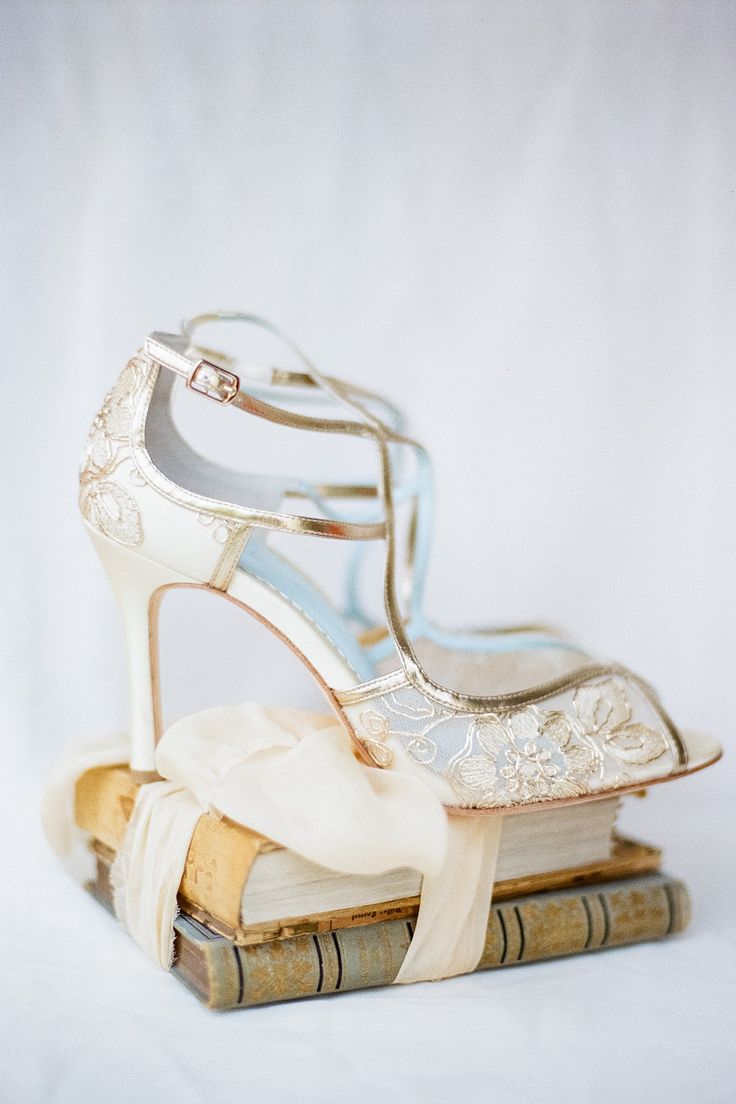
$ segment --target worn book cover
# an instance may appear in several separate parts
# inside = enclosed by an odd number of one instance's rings
[[[175,920],[175,975],[211,1008],[226,1009],[386,985],[395,979],[413,935],[413,921],[396,919],[246,946],[239,945],[183,911]],[[685,929],[690,917],[690,897],[684,883],[661,873],[594,885],[526,895],[492,904],[485,944],[477,970],[520,964],[662,938]],[[98,855],[96,881],[88,887],[103,904],[112,908],[108,860]]]

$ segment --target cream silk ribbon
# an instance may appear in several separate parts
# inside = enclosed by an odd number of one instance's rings
[[[395,983],[437,979],[474,970],[483,950],[503,817],[448,816],[430,776],[399,751],[390,770],[370,767],[356,760],[347,732],[330,716],[249,704],[215,708],[183,718],[168,730],[157,748],[157,769],[166,781],[141,786],[125,838],[111,871],[116,915],[149,956],[166,969],[171,967],[177,892],[194,828],[203,812],[225,815],[325,867],[348,874],[372,874],[410,866],[424,875],[416,931]],[[77,776],[94,766],[124,761],[120,739],[84,748],[61,767],[47,788],[43,824],[56,851],[67,855],[74,839],[73,794]]]
[[[435,875],[425,875],[422,886],[419,911],[413,937],[407,954],[393,984],[438,979],[474,971],[481,956],[485,943],[503,819],[500,815],[489,816],[453,816],[449,818],[448,844],[442,869]]]

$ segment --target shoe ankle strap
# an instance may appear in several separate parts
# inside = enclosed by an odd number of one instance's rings
[[[222,317],[235,318],[240,316],[202,315],[188,323],[183,324],[189,328],[180,335],[154,331],[145,341],[146,353],[154,360],[184,379],[190,389],[221,404],[227,404],[233,401],[240,390],[241,376],[223,365],[201,354],[206,351],[191,344],[191,322],[201,323]],[[289,385],[316,389],[320,386],[306,373],[278,368],[263,368],[259,366],[249,366],[246,373],[250,382],[263,385],[278,386]],[[208,350],[209,356],[215,356],[222,360],[230,360],[225,355]]]
[[[199,356],[192,356],[189,350],[189,343],[182,335],[154,332],[145,341],[145,351],[149,357],[185,380],[188,387],[194,391],[223,404],[231,403],[240,389],[240,376],[222,367]]]
[[[153,332],[146,341],[146,350],[151,357],[184,379],[189,388],[224,405],[233,401],[243,377],[248,380],[248,391],[256,397],[264,398],[275,389],[290,388],[294,393],[288,401],[307,403],[319,398],[314,392],[324,392],[322,385],[309,371],[252,365],[241,367],[239,375],[232,370],[235,361],[228,354],[194,343],[194,331],[202,325],[217,322],[248,322],[265,329],[284,342],[309,370],[313,367],[299,348],[287,337],[266,320],[252,314],[219,311],[204,313],[182,322],[181,335]],[[395,433],[402,434],[406,425],[403,411],[379,393],[327,376],[325,380],[357,398],[380,408],[382,421]]]

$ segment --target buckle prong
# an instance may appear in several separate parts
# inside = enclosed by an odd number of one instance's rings
[[[195,392],[223,405],[232,401],[240,389],[240,381],[238,376],[215,364],[206,360],[202,359],[193,368],[187,380],[187,387]]]

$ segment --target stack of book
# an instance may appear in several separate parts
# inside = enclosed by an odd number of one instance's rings
[[[175,923],[175,975],[211,1008],[224,1009],[390,984],[398,972],[410,942],[419,903],[421,875],[407,867],[375,876],[345,875],[323,868],[234,822],[205,814],[200,818],[191,843],[179,892],[180,914]],[[659,849],[618,836],[615,828],[620,799],[615,797],[518,813],[505,817],[485,946],[477,970],[516,964],[660,938],[684,929],[689,919],[689,896],[683,883],[659,872],[661,856]],[[76,782],[75,815],[78,826],[90,834],[97,865],[96,879],[88,887],[101,903],[112,909],[109,871],[133,810],[137,787],[126,767],[116,766],[89,770]]]

